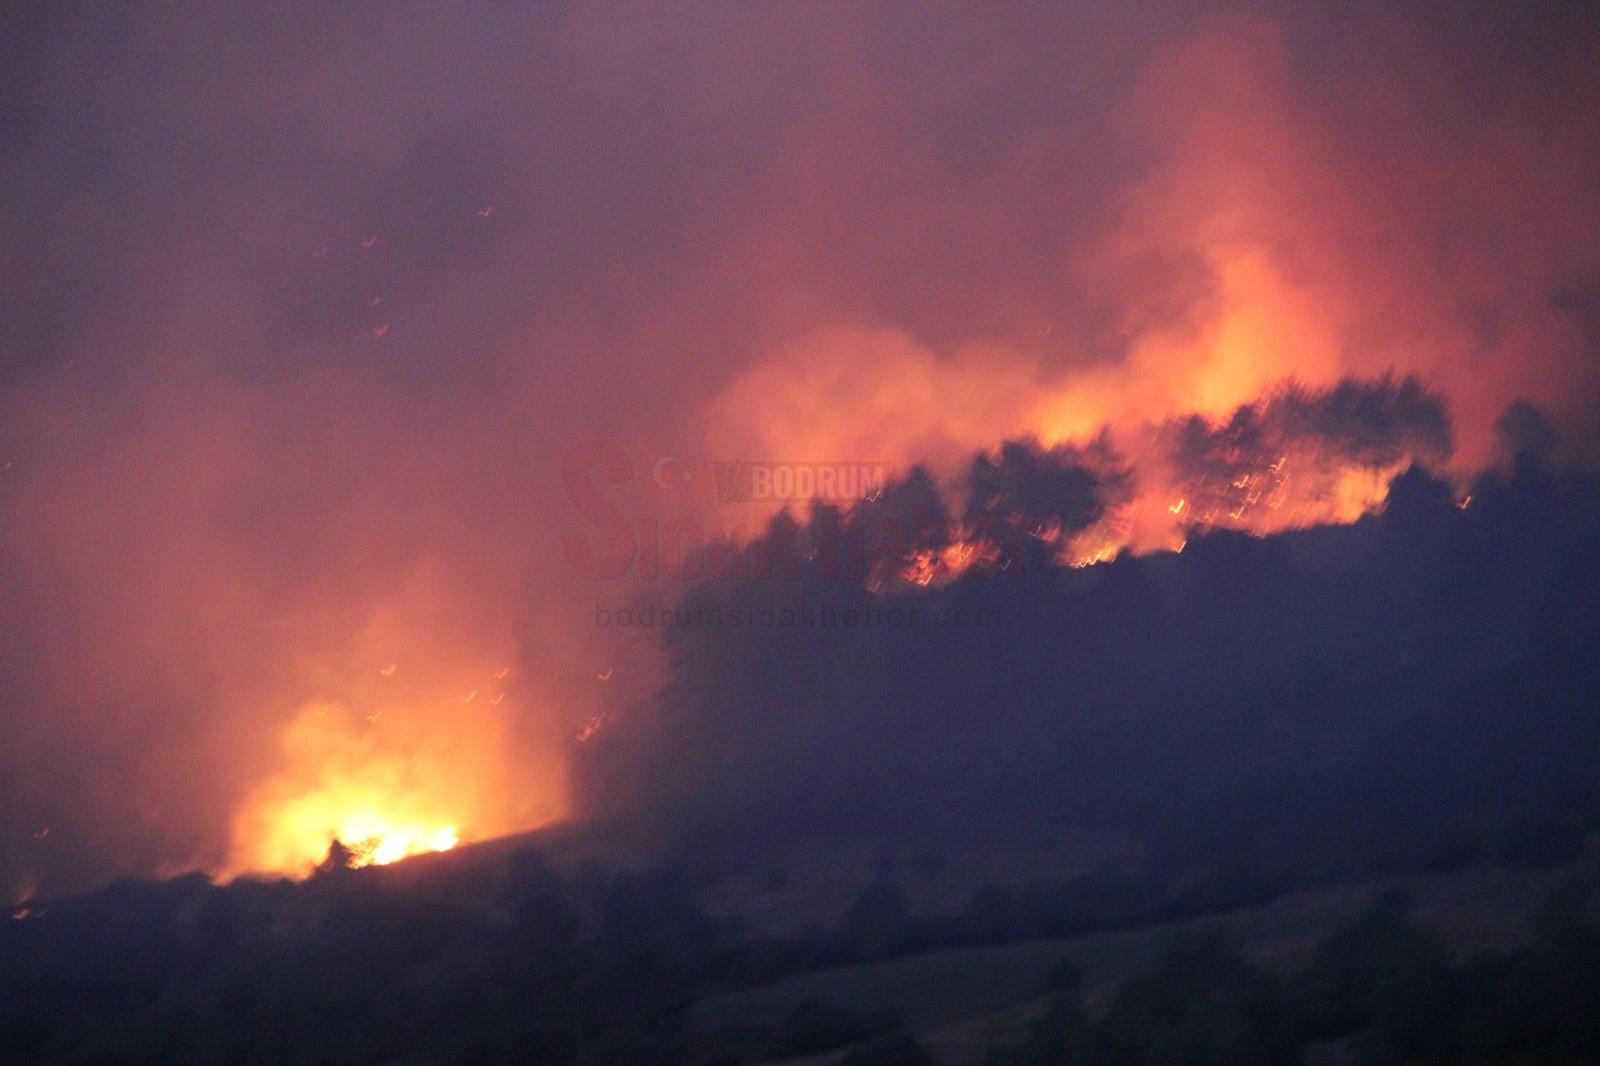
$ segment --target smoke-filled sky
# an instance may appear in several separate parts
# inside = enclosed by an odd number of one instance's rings
[[[594,789],[570,787],[577,736],[624,729],[663,677],[658,646],[594,626],[596,608],[675,596],[632,571],[603,581],[572,566],[561,538],[589,527],[561,480],[573,447],[600,439],[639,456],[925,465],[957,514],[973,454],[1015,439],[1100,456],[1156,514],[1094,515],[1092,555],[1180,547],[1196,504],[1175,492],[1218,463],[1246,487],[1207,491],[1214,524],[1269,532],[1381,508],[1389,477],[1414,460],[1461,485],[1503,457],[1494,426],[1514,400],[1536,404],[1560,430],[1567,460],[1593,460],[1600,426],[1600,33],[1581,7],[1390,10],[1390,5],[815,5],[331,5],[238,9],[50,5],[8,12],[0,39],[0,747],[0,892],[15,899],[134,872],[300,870],[337,834],[489,837],[584,813]]]

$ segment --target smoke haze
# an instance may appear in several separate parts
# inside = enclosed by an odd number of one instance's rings
[[[1113,564],[1151,614],[1118,607],[1095,654],[1131,657],[1173,584],[1203,599],[1287,556],[1344,558],[1391,525],[1245,542],[1228,530],[1275,533],[1376,513],[1407,466],[1452,513],[1480,476],[1546,435],[1553,470],[1594,460],[1600,427],[1600,40],[1585,12],[1272,5],[1208,15],[1191,6],[1078,5],[981,11],[957,6],[587,6],[123,11],[61,5],[5,15],[0,259],[0,891],[17,900],[130,873],[303,871],[340,832],[498,836],[576,815],[700,811],[681,783],[763,775],[790,728],[815,749],[858,753],[816,796],[818,821],[872,804],[926,806],[927,779],[874,778],[884,722],[844,711],[893,697],[896,736],[921,735],[917,714],[941,715],[920,773],[984,783],[943,756],[1016,727],[1026,691],[980,722],[928,698],[938,679],[901,689],[902,648],[871,669],[835,670],[824,642],[766,681],[723,667],[754,635],[716,648],[596,629],[595,608],[674,599],[694,583],[591,579],[572,567],[561,538],[595,530],[563,487],[563,460],[580,441],[651,442],[651,455],[883,464],[963,520],[982,486],[1008,521],[1026,514],[1054,527],[1019,590],[1085,557],[1159,553]],[[689,713],[698,752],[656,745],[655,728]],[[1514,538],[1502,529],[1473,565],[1504,566]],[[1030,636],[1040,657],[1078,630],[1054,625]],[[1103,691],[1101,729],[1124,729]],[[948,683],[977,698],[981,670]],[[846,717],[795,727],[824,705]],[[1378,563],[1373,589],[1401,579]]]

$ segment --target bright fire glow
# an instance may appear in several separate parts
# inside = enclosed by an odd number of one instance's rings
[[[271,872],[304,877],[326,859],[335,840],[345,848],[349,866],[384,865],[414,855],[448,851],[465,840],[496,836],[537,826],[559,815],[558,808],[539,809],[529,798],[530,786],[505,759],[506,709],[483,700],[463,703],[458,685],[446,680],[430,687],[431,698],[406,697],[385,679],[379,692],[390,692],[388,705],[364,714],[346,704],[322,702],[305,705],[284,730],[281,770],[248,795],[234,823],[234,844],[228,874]]]
[[[992,565],[999,557],[998,547],[991,542],[974,538],[970,530],[959,530],[956,539],[940,549],[925,549],[914,554],[898,576],[901,582],[920,586],[939,585],[954,580],[975,567]]]
[[[310,796],[279,811],[279,825],[292,828],[308,849],[320,847],[325,854],[335,839],[348,850],[350,867],[386,865],[413,855],[448,851],[457,845],[461,838],[455,826],[397,821],[371,810],[355,810],[331,824],[325,811],[338,806],[337,799],[328,807],[329,796]]]
[[[336,835],[349,848],[353,857],[352,866],[385,865],[412,855],[448,851],[459,842],[459,836],[454,826],[431,829],[419,826],[393,826],[378,815],[362,814],[347,821]]]
[[[348,850],[350,866],[384,865],[412,855],[449,850],[462,840],[458,825],[463,801],[458,787],[429,783],[422,754],[372,735],[385,725],[400,721],[400,715],[357,716],[340,706],[314,705],[301,712],[285,740],[290,769],[259,788],[236,827],[236,850],[241,868],[302,875],[324,859],[335,839]]]

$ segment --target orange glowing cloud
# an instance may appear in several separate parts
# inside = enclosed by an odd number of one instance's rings
[[[1146,493],[1096,536],[1086,558],[1104,558],[1120,544],[1177,547],[1192,523],[1241,526],[1260,532],[1356,518],[1383,505],[1389,480],[1413,458],[1467,476],[1495,459],[1494,423],[1511,399],[1528,396],[1558,412],[1575,410],[1568,382],[1594,368],[1573,355],[1576,325],[1544,295],[1560,282],[1561,238],[1549,231],[1518,232],[1527,264],[1547,273],[1546,288],[1494,284],[1504,276],[1494,245],[1462,242],[1453,256],[1438,257],[1439,236],[1475,187],[1502,189],[1499,157],[1460,158],[1448,144],[1404,145],[1429,160],[1423,173],[1461,197],[1426,191],[1412,166],[1380,174],[1329,112],[1297,96],[1283,39],[1274,24],[1247,20],[1174,43],[1155,58],[1122,116],[1125,135],[1148,148],[1153,162],[1138,180],[1121,189],[1099,233],[1064,252],[1060,300],[1075,321],[1107,323],[1103,329],[1051,332],[1042,339],[940,347],[894,330],[826,328],[781,348],[733,380],[711,409],[706,446],[720,454],[929,465],[949,486],[975,451],[1015,438],[1083,445],[1103,435],[1127,456],[1146,456],[1155,427],[1193,414],[1217,422],[1289,385],[1318,391],[1345,380],[1413,374],[1447,400],[1456,447],[1341,469],[1326,455],[1287,456],[1292,473],[1253,472],[1257,483],[1229,506],[1162,519],[1184,490],[1145,467]],[[1527,178],[1570,200],[1570,166]],[[1490,309],[1506,328],[1488,333],[1472,328]],[[1486,204],[1478,228],[1500,228],[1503,214]],[[1569,152],[1565,133],[1543,151]],[[1357,95],[1385,91],[1382,84],[1352,88]],[[1386,87],[1413,99],[1418,89]]]

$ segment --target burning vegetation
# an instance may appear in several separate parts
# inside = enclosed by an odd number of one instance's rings
[[[1024,543],[1046,552],[1056,563],[1081,568],[1113,560],[1126,552],[1182,551],[1191,537],[1229,529],[1257,537],[1315,526],[1349,524],[1383,509],[1393,478],[1414,465],[1442,470],[1451,454],[1451,433],[1442,400],[1410,377],[1366,382],[1346,380],[1321,391],[1288,384],[1214,422],[1196,414],[1123,434],[1127,450],[1120,449],[1109,427],[1083,446],[1015,440],[975,456],[965,480],[966,507],[955,521],[927,473],[916,469],[876,498],[856,504],[838,524],[839,544],[820,553],[825,565],[844,558],[844,571],[863,574],[870,589],[946,584],[971,572],[1020,574]],[[832,542],[833,518],[812,529],[824,542]]]

